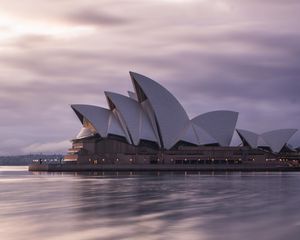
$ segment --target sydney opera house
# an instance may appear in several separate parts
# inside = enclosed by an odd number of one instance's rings
[[[204,113],[190,119],[180,102],[166,89],[155,81],[138,73],[129,72],[135,92],[129,91],[127,96],[112,92],[105,92],[108,108],[98,106],[86,105],[70,105],[83,126],[74,140],[72,140],[72,145],[64,159],[66,163],[89,164],[127,164],[239,164],[260,164],[272,163],[277,164],[284,163],[290,155],[291,150],[287,143],[290,138],[294,135],[297,129],[280,129],[258,134],[248,130],[236,129],[236,125],[238,118],[238,112],[223,110]],[[231,141],[235,130],[243,143],[238,146],[231,146]]]

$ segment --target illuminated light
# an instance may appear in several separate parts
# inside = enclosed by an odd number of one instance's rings
[[[186,157],[184,160],[187,161]]]
[[[132,162],[132,159],[129,159],[130,162]]]

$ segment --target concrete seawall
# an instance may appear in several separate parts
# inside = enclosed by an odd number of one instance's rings
[[[36,171],[59,172],[72,172],[95,171],[300,171],[300,167],[281,166],[277,166],[259,165],[254,166],[248,165],[220,165],[216,166],[208,165],[193,165],[162,165],[157,164],[153,165],[83,165],[53,164],[33,164],[29,166],[29,171]]]

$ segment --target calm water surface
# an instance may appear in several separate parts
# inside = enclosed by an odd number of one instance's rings
[[[28,172],[26,167],[0,167],[0,239],[7,240],[64,239],[68,240],[125,239],[131,240],[174,239],[196,240],[208,239],[215,240],[223,239],[300,240],[300,173],[175,173],[141,173],[137,174],[123,173],[68,174],[34,173]]]

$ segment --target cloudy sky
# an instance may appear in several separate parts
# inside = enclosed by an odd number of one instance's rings
[[[55,0],[51,1],[33,0],[1,0],[0,15],[0,131],[2,136],[0,142],[0,155],[47,152],[62,152],[71,145],[69,140],[75,136],[82,126],[68,105],[72,103],[85,103],[106,106],[103,90],[108,90],[123,93],[133,88],[127,71],[131,70],[144,74],[156,80],[173,92],[186,109],[190,117],[212,110],[227,109],[240,112],[237,127],[251,130],[258,133],[279,128],[300,128],[300,2],[296,0],[170,0]],[[296,146],[300,146],[300,132],[289,141]],[[232,144],[239,144],[236,135]]]

